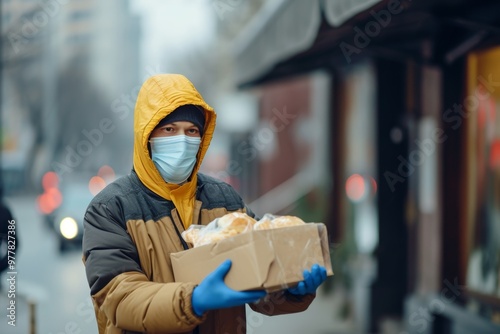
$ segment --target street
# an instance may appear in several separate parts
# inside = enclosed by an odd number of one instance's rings
[[[20,239],[20,249],[16,251],[15,298],[9,298],[7,274],[2,274],[2,290],[0,294],[1,310],[0,333],[11,334],[29,333],[30,320],[28,302],[34,302],[35,308],[36,334],[91,334],[98,333],[84,270],[81,252],[76,249],[63,254],[59,254],[57,239],[43,223],[42,218],[35,208],[35,195],[32,196],[18,196],[5,199],[16,220],[16,230]],[[7,317],[7,309],[11,300],[15,300],[15,327],[7,323],[12,320]]]

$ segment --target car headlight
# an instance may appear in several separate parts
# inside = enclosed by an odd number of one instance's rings
[[[60,232],[64,238],[68,239],[72,239],[76,237],[78,233],[78,225],[74,218],[68,217],[64,217],[61,221],[59,226]]]

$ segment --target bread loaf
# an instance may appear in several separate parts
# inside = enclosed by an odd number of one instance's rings
[[[195,245],[198,237],[199,236],[200,228],[196,228],[198,227],[193,225],[191,227],[181,233],[182,236],[185,241],[190,244]]]
[[[253,218],[244,213],[237,212],[233,212],[225,215],[219,218],[217,222],[217,226],[224,230],[234,230],[240,233],[253,229],[253,227],[256,222]]]
[[[271,225],[275,228],[285,227],[301,225],[305,224],[305,222],[301,219],[295,216],[280,216],[272,220]]]
[[[254,225],[254,230],[261,230],[293,226],[305,224],[303,220],[295,216],[280,216],[276,217],[267,213],[266,215]]]
[[[196,247],[212,243],[246,232],[251,231],[256,220],[244,213],[237,212],[233,212],[218,218],[212,222],[201,232],[197,233],[193,233],[192,237],[195,239],[193,243],[194,247]]]
[[[267,214],[254,225],[254,230],[262,230],[271,229],[272,227],[272,221],[273,217]]]
[[[305,224],[303,220],[295,216],[276,216],[269,214],[264,215],[262,219],[257,222],[256,220],[244,213],[238,212],[232,212],[216,219],[206,226],[194,225],[182,233],[183,238],[189,243],[196,247],[216,242],[236,235],[254,230],[262,230],[285,227],[300,225]]]

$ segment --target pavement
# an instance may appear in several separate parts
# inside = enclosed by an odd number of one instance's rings
[[[283,315],[275,317],[269,317],[253,312],[249,307],[247,310],[247,334],[274,334],[278,333],[297,334],[358,334],[358,332],[354,331],[350,323],[336,317],[332,308],[332,304],[338,303],[333,296],[319,294],[308,310],[302,313],[290,315]],[[30,300],[22,295],[18,295],[16,299],[16,314],[15,327],[7,324],[4,316],[0,326],[0,333],[5,334],[38,333],[49,334],[77,333],[86,334],[97,334],[96,328],[93,328],[93,314],[88,313],[88,317],[89,321],[78,321],[79,316],[69,320],[64,324],[57,326],[57,321],[50,325],[45,320],[51,319],[40,319],[41,312],[40,308],[44,303],[33,303],[35,308],[29,308]],[[3,308],[11,301],[7,297],[5,289],[0,292],[0,304]],[[34,315],[37,320],[33,328],[31,321]],[[80,315],[86,314],[83,306],[80,310]],[[37,330],[31,333],[32,328]],[[86,331],[83,330],[85,324]],[[78,315],[76,311],[74,315]]]
[[[333,292],[327,294],[321,289],[319,289],[316,298],[306,311],[299,313],[272,317],[264,316],[253,311],[247,306],[247,334],[274,334],[278,333],[297,334],[358,334],[354,328],[354,324],[350,321],[343,319],[339,316],[342,300],[342,294]]]
[[[15,250],[15,297],[9,298],[9,287],[6,279],[12,275],[4,272],[0,277],[2,284],[2,289],[0,293],[0,334],[21,334],[30,333],[31,314],[33,313],[35,334],[64,334],[69,333],[96,334],[97,330],[84,269],[81,258],[81,252],[77,250],[66,253],[59,253],[57,238],[54,233],[47,228],[35,207],[36,196],[31,195],[9,197],[6,201],[13,214],[16,224],[16,231],[20,239],[20,248]],[[15,327],[8,324],[8,312],[7,308],[11,301],[15,301],[16,308],[15,313],[16,318]],[[29,303],[34,304],[34,308],[30,315]]]
[[[0,325],[0,329],[1,333],[11,334],[18,333],[30,333],[31,314],[35,314],[31,311],[34,310],[32,304],[26,297],[17,294],[15,298],[8,298],[8,293],[5,288],[0,291],[0,304],[2,308],[2,317]],[[4,311],[8,307],[12,308],[8,312]],[[11,305],[11,301],[13,301],[14,305]]]

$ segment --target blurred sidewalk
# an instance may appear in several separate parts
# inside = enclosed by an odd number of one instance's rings
[[[17,292],[15,298],[8,298],[8,293],[6,281],[2,283],[2,288],[0,291],[0,309],[2,310],[0,313],[0,333],[5,334],[21,334],[30,333],[30,323],[29,304],[27,300],[24,296],[20,296]],[[15,301],[15,326],[9,325],[8,322],[11,321],[7,316],[9,311],[7,309],[12,299]]]
[[[247,306],[247,334],[273,334],[277,333],[298,334],[366,334],[355,332],[352,322],[340,318],[342,303],[342,294],[334,291],[325,294],[322,289],[319,289],[317,296],[306,312],[294,314],[272,317],[264,316],[254,312]]]

